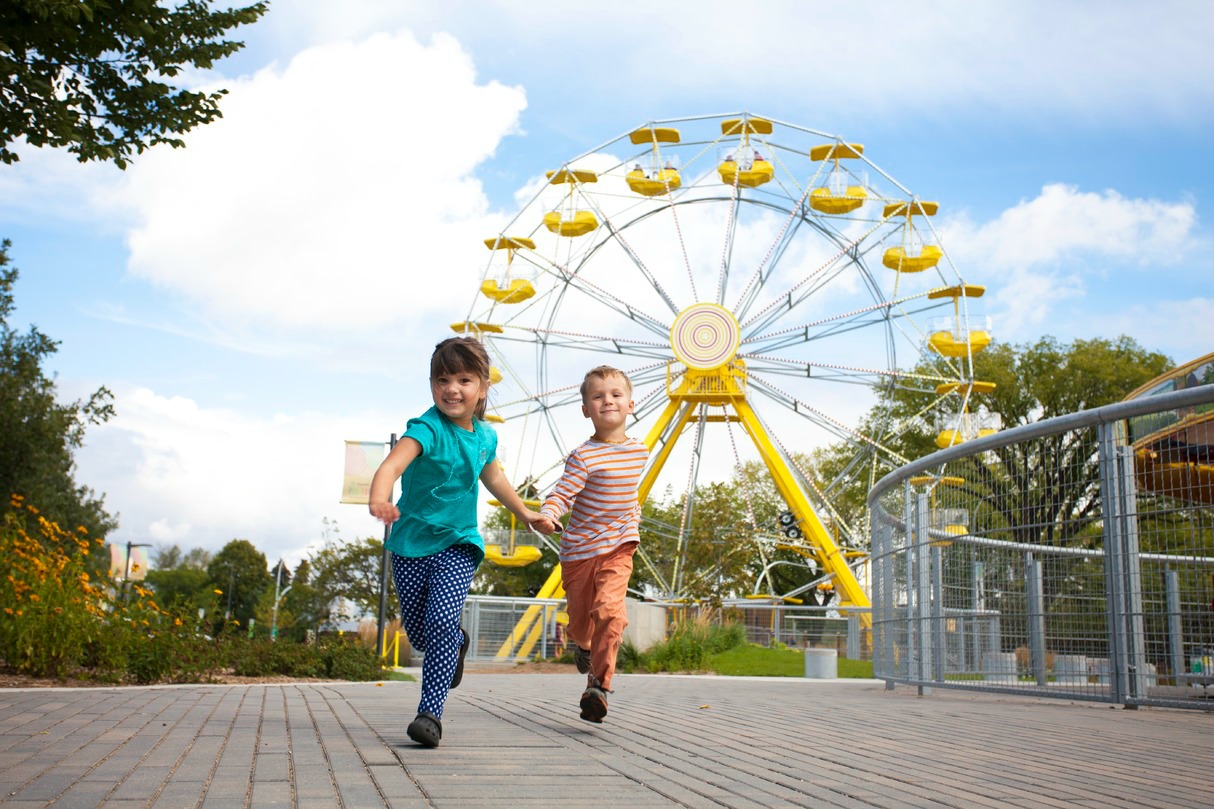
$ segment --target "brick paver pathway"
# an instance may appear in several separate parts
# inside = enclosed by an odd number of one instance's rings
[[[418,683],[197,686],[107,689],[9,689],[0,691],[0,807],[352,807],[824,807],[1014,807],[1207,806],[1214,804],[1214,714],[1166,709],[1125,710],[1102,704],[941,691],[921,698],[909,687],[887,691],[882,684],[778,679],[620,675],[605,725],[591,725],[576,717],[581,678],[575,675],[469,674],[447,705],[442,746],[433,750],[417,747],[404,734],[418,700]]]

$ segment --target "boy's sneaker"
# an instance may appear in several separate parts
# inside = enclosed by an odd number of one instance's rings
[[[575,647],[573,656],[577,671],[582,674],[589,674],[591,663],[591,651],[583,648],[575,644]]]
[[[454,689],[461,683],[464,670],[465,658],[470,645],[470,638],[467,632],[461,628],[461,632],[463,637],[459,651],[459,655],[449,688]]]
[[[600,687],[592,685],[585,690],[580,698],[581,719],[595,723],[601,723],[608,711],[608,706],[605,692]]]

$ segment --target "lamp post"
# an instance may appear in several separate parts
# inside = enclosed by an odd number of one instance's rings
[[[283,561],[280,559],[277,567],[275,596],[272,617],[271,640],[276,642],[277,632],[277,613],[281,599],[285,597],[293,585],[288,585],[285,589],[279,590],[281,583],[281,577],[283,565]]]
[[[234,585],[234,564],[230,560],[227,564],[229,571],[229,584],[227,590],[227,606],[225,614],[225,624],[230,620],[232,607],[232,596]]]

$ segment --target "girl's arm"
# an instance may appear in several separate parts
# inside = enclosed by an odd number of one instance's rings
[[[369,510],[372,515],[386,524],[390,524],[399,519],[400,511],[391,501],[392,491],[396,480],[400,478],[411,462],[421,454],[421,446],[414,438],[402,437],[396,444],[378,468],[372,479],[369,496]]]
[[[541,515],[527,508],[518,494],[508,480],[496,459],[495,459],[484,466],[480,475],[480,480],[495,498],[521,521],[530,526],[538,520],[544,519]]]

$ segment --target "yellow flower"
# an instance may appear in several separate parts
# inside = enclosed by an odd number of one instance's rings
[[[77,532],[83,535],[89,533],[86,527],[82,525],[78,525],[76,529]]]
[[[217,595],[223,595],[223,591],[219,589],[214,589],[213,592]]]
[[[174,626],[181,626],[184,624],[183,623],[180,618],[175,618],[174,621]]]
[[[4,610],[5,613],[11,615],[15,612],[11,609],[13,608],[5,607]]]
[[[38,602],[41,600],[39,595],[35,593],[31,593],[29,597],[31,602]]]

